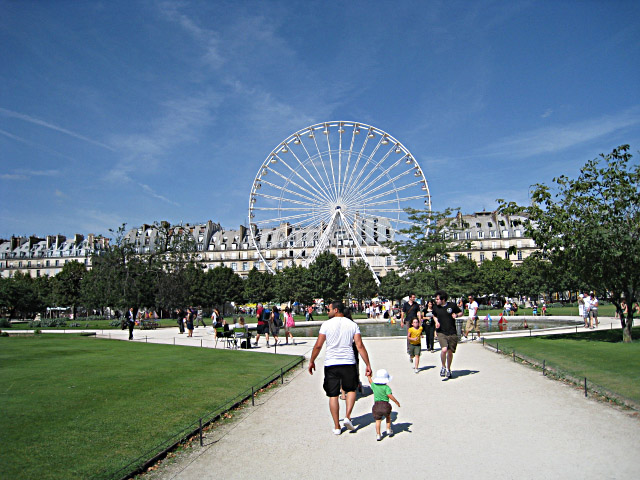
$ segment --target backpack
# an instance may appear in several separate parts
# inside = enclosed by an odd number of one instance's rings
[[[278,312],[274,312],[274,323],[277,327],[281,327],[283,326],[282,317],[280,313]]]

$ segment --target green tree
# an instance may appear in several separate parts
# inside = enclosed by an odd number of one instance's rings
[[[480,290],[479,275],[478,267],[476,262],[461,254],[455,261],[446,263],[443,269],[443,288],[451,297],[462,297],[470,294],[475,294]],[[436,292],[431,292],[434,297]]]
[[[382,297],[392,300],[393,304],[400,303],[401,299],[409,294],[413,287],[411,287],[406,277],[400,275],[395,271],[389,271],[386,275],[380,278],[379,292]]]
[[[412,280],[415,286],[425,291],[436,291],[444,286],[443,267],[450,261],[452,253],[469,247],[469,242],[460,238],[463,228],[459,215],[454,215],[454,209],[447,209],[442,212],[433,212],[426,210],[407,209],[408,217],[413,223],[411,227],[399,231],[402,235],[407,236],[406,240],[399,240],[388,244],[402,269]]]
[[[551,265],[548,261],[542,260],[539,256],[534,254],[524,259],[522,263],[515,268],[515,289],[517,294],[530,297],[534,300],[538,299],[539,294],[549,292],[549,285],[548,280],[550,276],[551,269]]]
[[[500,257],[496,257],[491,260],[485,260],[478,269],[478,278],[481,294],[495,294],[501,296],[511,296],[515,294],[515,276],[513,266],[509,260]]]
[[[57,304],[64,307],[71,306],[73,317],[75,320],[77,307],[81,304],[82,296],[81,288],[83,279],[87,272],[86,265],[77,261],[66,262],[59,274],[54,277],[53,288],[53,293]]]
[[[621,145],[610,153],[589,161],[581,168],[579,176],[575,179],[562,176],[553,179],[555,191],[543,184],[537,184],[532,187],[530,206],[523,207],[500,200],[501,211],[526,213],[529,217],[528,233],[541,248],[544,257],[554,263],[559,259],[581,279],[602,296],[609,292],[613,293],[612,300],[617,306],[623,296],[629,306],[638,299],[640,284],[640,164],[633,163],[628,145]],[[623,342],[631,342],[632,309],[628,308],[630,313],[623,329]]]
[[[207,271],[204,276],[204,282],[205,288],[208,294],[207,298],[205,299],[207,304],[212,307],[221,307],[222,311],[227,302],[241,303],[244,299],[244,292],[245,290],[243,281],[231,268],[220,266]]]
[[[349,292],[352,298],[356,299],[361,306],[365,299],[370,299],[378,293],[378,286],[375,280],[374,275],[365,261],[360,259],[348,268],[348,278]]]
[[[38,289],[39,283],[27,273],[16,272],[12,277],[0,279],[0,307],[7,310],[10,317],[33,318],[36,313],[43,311],[45,306],[44,299]]]
[[[309,267],[309,272],[314,282],[314,298],[322,298],[325,302],[336,300],[343,300],[346,295],[347,283],[346,285],[347,273],[337,256],[327,251],[318,255]]]
[[[244,284],[244,295],[247,301],[254,303],[263,302],[268,302],[274,299],[275,295],[275,276],[266,271],[261,272],[254,267],[253,269],[249,271],[247,278]]]
[[[274,298],[281,302],[298,302],[302,304],[307,304],[313,302],[313,285],[307,268],[300,266],[287,267],[277,272],[273,278],[274,282]]]

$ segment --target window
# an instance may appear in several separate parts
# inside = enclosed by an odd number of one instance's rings
[[[485,258],[484,252],[483,254],[481,251],[480,256],[480,261],[481,263],[484,262]]]
[[[481,228],[482,224],[481,226],[481,223],[477,222],[479,223],[476,223],[476,227],[479,228]]]
[[[492,252],[492,259],[498,258],[496,257],[498,256],[497,252]]]
[[[283,267],[283,263],[282,261],[278,261],[277,264],[277,270],[281,270]]]
[[[502,233],[502,238],[509,238],[509,234],[508,230],[503,230]]]
[[[506,260],[509,260],[509,252],[507,251],[506,250],[504,255]]]
[[[493,249],[497,249],[497,242],[493,241],[495,242],[491,242],[491,248]]]
[[[522,248],[522,241],[517,241],[516,244],[517,248]]]
[[[248,259],[248,252],[244,251],[243,251],[241,255],[242,259]]]
[[[497,238],[497,231],[491,230],[490,233],[490,238]]]
[[[467,258],[470,260],[472,260],[472,255],[471,253],[467,253]]]
[[[471,239],[471,232],[465,232],[465,236],[467,240],[470,239]]]
[[[516,237],[520,237],[522,236],[521,234],[521,230],[515,230],[515,235]]]
[[[517,253],[517,257],[520,262],[523,258],[522,253],[522,251],[518,251]]]
[[[232,264],[231,262],[231,267],[233,271],[237,271],[237,264],[238,263],[234,262]]]
[[[458,232],[454,232],[453,234],[453,238],[454,240],[458,240],[459,238],[459,234]]]
[[[343,249],[339,248],[337,250],[337,255],[340,256],[341,256],[343,251],[341,250]]]
[[[484,237],[484,232],[480,231],[478,233],[478,237],[479,239],[483,239]]]
[[[386,265],[387,267],[392,266],[392,258],[391,256],[387,256],[386,259]]]
[[[248,262],[243,262],[242,266],[242,270],[244,271],[248,271],[249,270],[249,266]]]

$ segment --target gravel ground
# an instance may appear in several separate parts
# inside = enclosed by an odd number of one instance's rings
[[[421,371],[416,375],[408,361],[403,338],[363,339],[372,360],[372,369],[387,368],[393,377],[390,386],[403,407],[393,406],[394,435],[377,443],[371,409],[373,402],[370,388],[358,397],[352,418],[358,430],[334,436],[327,400],[322,389],[322,368],[312,376],[304,369],[296,369],[282,385],[258,397],[255,407],[248,406],[234,413],[234,420],[217,427],[207,434],[202,448],[198,445],[187,449],[144,476],[148,480],[261,477],[320,479],[345,475],[406,478],[434,476],[442,478],[471,475],[475,478],[508,479],[572,478],[623,479],[636,478],[640,467],[640,457],[629,451],[629,446],[640,439],[640,423],[636,414],[585,397],[582,390],[544,377],[538,372],[489,351],[476,342],[459,345],[453,364],[454,378],[444,381],[439,375],[439,353],[423,352]],[[280,347],[277,352],[309,355],[314,339],[299,339],[300,345]],[[315,364],[321,367],[322,355]],[[341,401],[341,416],[345,410]]]

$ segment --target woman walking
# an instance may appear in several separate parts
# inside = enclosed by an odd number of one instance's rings
[[[295,345],[295,341],[293,336],[291,332],[291,328],[295,326],[295,322],[290,310],[287,306],[284,311],[285,321],[284,319],[285,329],[285,336],[286,344],[290,343],[289,342],[289,338],[290,336],[293,345]]]

